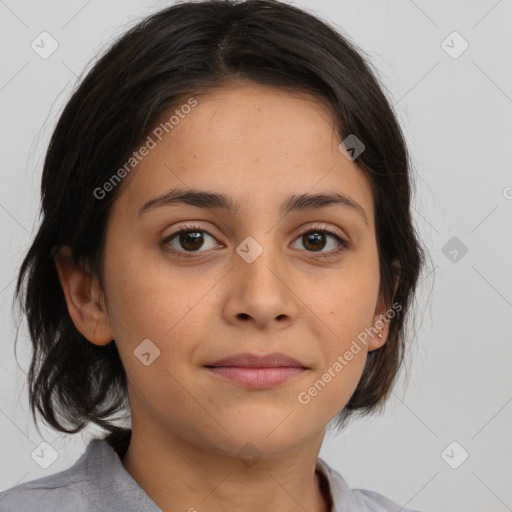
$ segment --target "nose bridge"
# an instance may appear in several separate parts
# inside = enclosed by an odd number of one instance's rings
[[[275,274],[282,272],[280,263],[282,245],[275,238],[272,231],[260,229],[252,235],[248,235],[236,248],[236,252],[239,258],[236,265],[240,270],[243,280],[252,286],[263,287],[263,288],[276,285],[281,287],[282,280],[277,279]],[[276,279],[279,283],[275,283]]]
[[[285,258],[281,253],[283,246],[276,238],[274,230],[261,228],[254,231],[249,235],[237,246],[233,282],[235,289],[230,302],[235,309],[229,308],[236,317],[242,314],[251,316],[257,324],[262,325],[285,316],[290,317],[293,313],[293,294],[290,290],[285,267],[281,264]]]

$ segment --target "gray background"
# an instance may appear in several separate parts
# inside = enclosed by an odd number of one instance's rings
[[[334,24],[369,54],[393,102],[408,142],[417,175],[414,203],[415,222],[432,256],[432,273],[423,275],[417,309],[416,333],[407,389],[401,380],[383,414],[351,424],[342,435],[327,434],[320,455],[346,478],[350,486],[376,490],[405,505],[425,511],[512,511],[512,440],[511,329],[512,297],[510,224],[512,207],[511,143],[512,137],[512,1],[340,0],[302,0],[295,2]],[[68,468],[83,452],[93,430],[66,437],[43,427],[39,435],[28,412],[26,377],[31,347],[25,328],[21,329],[16,360],[14,353],[14,320],[11,307],[16,272],[38,226],[39,186],[44,151],[57,118],[77,80],[103,46],[142,17],[170,3],[159,1],[129,0],[104,2],[78,0],[53,2],[0,0],[0,29],[2,64],[0,72],[1,150],[0,222],[2,239],[0,286],[1,327],[0,446],[0,490]],[[45,440],[58,452],[58,458],[45,470],[35,463],[30,455]],[[45,30],[59,43],[56,52],[43,60],[30,45]],[[470,46],[460,55],[463,41],[450,33],[457,31]],[[470,455],[461,465],[466,451]]]

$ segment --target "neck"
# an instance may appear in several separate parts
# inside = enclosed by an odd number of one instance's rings
[[[235,510],[239,512],[270,511],[294,512],[299,508],[314,512],[329,512],[328,503],[320,488],[320,477],[315,471],[318,454],[323,437],[323,432],[308,444],[293,452],[267,458],[262,456],[251,457],[251,447],[247,445],[248,457],[241,458],[230,456],[192,444],[185,439],[161,431],[156,435],[144,435],[145,429],[141,433],[134,427],[129,446],[125,456],[121,459],[124,467],[157,505],[163,510],[179,510],[209,512],[220,510]]]

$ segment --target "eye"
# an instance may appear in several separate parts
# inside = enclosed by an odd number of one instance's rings
[[[319,258],[331,257],[347,249],[348,249],[348,243],[341,236],[331,229],[324,226],[317,226],[309,228],[301,233],[298,238],[301,242],[308,252],[313,252],[317,253],[329,245],[326,239],[330,238],[334,239],[334,249],[326,252],[328,254],[321,254]]]
[[[184,226],[164,239],[161,244],[165,245],[172,252],[179,255],[181,257],[194,257],[194,253],[205,251],[197,251],[204,245],[205,235],[215,241],[214,237],[198,226]],[[207,247],[207,249],[215,247],[216,243],[210,246],[212,247]],[[171,243],[176,237],[175,246]],[[185,251],[181,250],[182,247]]]
[[[197,253],[203,252],[216,246],[215,238],[199,226],[191,225],[187,225],[174,232],[163,240],[162,243],[168,250],[180,257],[191,258]],[[321,258],[332,257],[345,250],[349,247],[347,242],[338,234],[334,231],[325,226],[315,226],[303,231],[298,237],[301,241],[307,252],[319,253],[329,245],[326,239],[330,238],[334,240],[334,249],[327,251],[327,254],[322,253],[315,257]],[[210,238],[214,242],[203,251],[198,250],[204,248],[205,240],[205,236]]]

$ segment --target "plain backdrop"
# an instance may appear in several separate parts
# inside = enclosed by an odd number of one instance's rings
[[[350,486],[378,491],[408,507],[426,511],[498,512],[512,510],[512,440],[510,433],[512,414],[511,358],[512,354],[512,281],[511,277],[512,151],[512,1],[370,0],[302,0],[294,2],[328,21],[362,48],[376,67],[404,131],[415,168],[414,218],[421,236],[432,256],[432,274],[421,277],[407,388],[401,380],[383,414],[354,422],[341,434],[328,433],[319,455],[344,476]],[[16,360],[14,352],[14,321],[11,305],[17,271],[39,223],[39,190],[43,156],[54,125],[78,78],[105,45],[144,16],[171,3],[153,0],[91,0],[28,1],[1,0],[0,5],[1,68],[0,73],[1,186],[0,191],[1,260],[0,289],[1,324],[0,449],[0,490],[68,468],[83,452],[93,430],[67,437],[44,427],[40,436],[29,413],[26,377],[32,349],[25,328],[21,329]],[[44,441],[53,446],[59,456],[46,470],[34,462],[31,453]],[[30,44],[47,31],[59,46],[48,58],[42,58]]]

